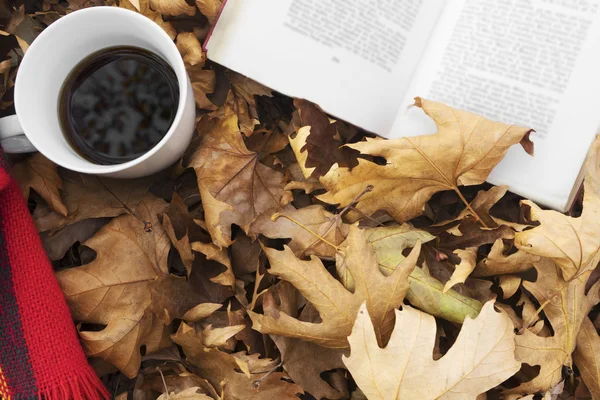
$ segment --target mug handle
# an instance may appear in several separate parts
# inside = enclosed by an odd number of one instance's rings
[[[0,147],[2,147],[5,153],[22,153],[35,152],[37,150],[26,137],[19,121],[16,115],[12,115],[0,119]]]

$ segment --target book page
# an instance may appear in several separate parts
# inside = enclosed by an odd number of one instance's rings
[[[518,146],[511,148],[505,159],[495,168],[489,179],[490,183],[510,185],[512,191],[556,209],[564,210],[591,143],[600,124],[599,100],[600,76],[597,67],[600,56],[600,3],[593,0],[449,0],[421,64],[392,131],[391,137],[395,137],[436,132],[435,125],[419,110],[405,111],[415,95],[447,103],[452,106],[481,114],[493,120],[530,127],[537,131],[532,137],[535,143],[535,157],[530,157]]]
[[[206,47],[210,59],[287,95],[308,99],[320,105],[326,111],[351,123],[377,133],[390,131],[413,74],[444,4],[443,0],[228,0]]]

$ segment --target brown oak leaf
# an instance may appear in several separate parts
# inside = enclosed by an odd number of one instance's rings
[[[183,323],[177,333],[172,336],[172,340],[181,346],[187,357],[187,362],[191,364],[196,373],[209,381],[218,393],[222,393],[224,398],[234,400],[270,400],[274,399],[289,400],[297,399],[296,394],[302,394],[303,390],[295,384],[284,381],[285,374],[277,372],[264,376],[269,369],[265,369],[266,365],[248,357],[243,353],[230,354],[215,348],[208,348],[204,345],[201,335],[196,334],[194,329]],[[253,383],[263,377],[261,384],[257,386]]]
[[[271,265],[269,273],[289,282],[295,286],[306,299],[312,303],[320,315],[322,322],[312,323],[301,321],[280,311],[277,319],[269,315],[263,315],[248,311],[254,323],[254,329],[266,334],[274,334],[309,341],[326,347],[337,348],[348,348],[347,336],[350,332],[360,305],[367,299],[367,306],[374,320],[378,339],[382,343],[386,342],[394,326],[393,310],[401,305],[409,288],[408,277],[414,268],[420,251],[420,242],[415,246],[408,257],[387,277],[380,272],[376,256],[371,245],[367,242],[364,231],[352,225],[347,241],[347,247],[344,254],[346,266],[350,274],[354,277],[355,287],[353,292],[348,290],[326,270],[321,261],[314,256],[308,261],[299,260],[287,245],[283,251],[264,248]]]

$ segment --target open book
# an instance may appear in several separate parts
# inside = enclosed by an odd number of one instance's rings
[[[499,185],[508,185],[512,191],[547,206],[563,211],[569,208],[581,184],[581,168],[600,123],[600,2],[596,0],[227,0],[206,46],[210,59],[285,94],[310,100],[337,117],[387,138],[435,133],[436,126],[421,110],[410,107],[416,95],[480,114],[490,119],[534,128],[535,157],[530,157],[518,145],[513,148],[494,170],[487,181]]]

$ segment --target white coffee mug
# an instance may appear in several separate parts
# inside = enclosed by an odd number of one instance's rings
[[[0,119],[0,142],[5,152],[21,152],[38,151],[58,165],[78,172],[120,178],[131,178],[149,175],[172,165],[183,153],[191,141],[195,123],[195,103],[190,81],[182,59],[173,41],[159,26],[149,19],[132,11],[115,7],[92,7],[71,13],[59,19],[43,31],[34,41],[27,51],[19,67],[16,80],[14,96],[16,115]],[[69,145],[60,128],[58,113],[58,100],[62,85],[70,72],[78,63],[92,53],[111,46],[134,46],[149,50],[160,56],[170,64],[178,78],[180,99],[175,118],[169,131],[157,145],[145,154],[131,161],[115,165],[99,165],[84,159]]]

